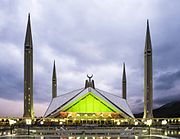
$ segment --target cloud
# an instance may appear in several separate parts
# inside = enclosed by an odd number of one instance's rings
[[[9,116],[16,117],[14,116],[18,117],[22,117],[23,113],[23,105],[24,107],[23,101],[16,101],[4,99],[0,98],[0,100],[1,104],[4,104],[2,105],[0,105],[0,111],[1,109],[0,113],[1,117],[7,117]],[[37,103],[35,102],[34,104],[35,116],[43,116],[47,107],[50,104],[46,103]],[[5,106],[7,107],[4,107]],[[14,107],[15,106],[17,107]]]
[[[0,98],[12,101],[23,101],[23,66],[24,40],[27,21],[27,13],[31,12],[31,21],[33,37],[34,51],[34,99],[36,103],[48,103],[51,98],[51,81],[53,61],[56,60],[58,84],[58,95],[62,94],[78,88],[84,87],[84,81],[88,73],[94,75],[96,86],[101,89],[120,96],[121,94],[122,63],[126,61],[128,99],[133,111],[139,112],[143,110],[143,64],[143,58],[146,23],[147,17],[150,21],[150,26],[153,50],[154,95],[155,105],[162,105],[157,101],[161,101],[162,96],[166,93],[166,97],[175,95],[179,96],[178,91],[179,73],[180,45],[178,36],[180,27],[179,16],[180,11],[178,7],[180,2],[176,0],[172,3],[167,1],[154,1],[130,0],[126,1],[112,0],[87,1],[79,0],[75,2],[71,0],[64,1],[54,0],[56,1],[41,0],[23,1],[19,0],[13,1],[1,1],[0,10],[0,16],[1,20],[0,25]]]
[[[167,90],[172,88],[176,85],[175,82],[180,80],[180,70],[173,72],[169,72],[162,74],[157,78],[155,82],[156,82],[155,89],[158,90]]]

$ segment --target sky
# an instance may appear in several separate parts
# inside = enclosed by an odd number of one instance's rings
[[[180,40],[179,42],[180,22],[179,16],[180,12],[180,0],[175,0],[171,1],[167,0],[109,0],[25,0],[1,0],[0,3],[0,93],[0,117],[7,116],[23,116],[23,103],[24,55],[24,42],[28,16],[29,12],[31,15],[31,23],[33,40],[34,64],[34,107],[36,116],[43,116],[51,100],[52,95],[51,90],[51,82],[53,65],[53,61],[56,60],[56,66],[58,90],[58,96],[76,89],[84,87],[87,74],[94,74],[95,86],[100,89],[121,96],[122,80],[122,70],[123,62],[126,62],[127,90],[127,98],[132,111],[136,113],[143,111],[144,69],[144,55],[146,24],[146,20],[149,19],[153,54],[153,107],[157,108],[169,102],[173,101],[180,100],[180,65],[179,61],[180,57]]]

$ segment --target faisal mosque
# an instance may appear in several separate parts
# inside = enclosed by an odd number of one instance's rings
[[[121,119],[135,118],[128,103],[127,98],[126,75],[125,64],[123,64],[122,81],[122,96],[118,95],[114,95],[113,92],[107,92],[100,89],[96,88],[95,82],[93,79],[93,75],[87,75],[87,79],[83,87],[79,89],[75,89],[75,90],[62,95],[57,96],[57,82],[55,60],[54,63],[52,77],[52,99],[44,115],[45,118],[64,118],[79,119],[77,118],[86,119],[110,119],[123,118]],[[29,14],[26,33],[24,47],[24,113],[23,117],[28,118],[34,118],[33,95],[33,43],[32,36],[30,18]],[[152,107],[153,102],[152,75],[152,50],[150,32],[149,26],[149,22],[147,20],[147,27],[145,44],[144,55],[144,118],[153,118],[153,112],[152,114],[153,105]]]

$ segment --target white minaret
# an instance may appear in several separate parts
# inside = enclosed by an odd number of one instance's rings
[[[54,63],[53,69],[52,82],[52,98],[58,97],[57,96],[57,82],[56,73],[55,60]]]
[[[34,118],[34,114],[33,101],[33,48],[32,37],[31,30],[30,17],[30,13],[28,16],[28,20],[26,34],[24,46],[24,112],[23,117],[32,118]]]
[[[125,63],[123,63],[123,70],[122,83],[122,98],[126,99],[127,98],[126,89],[127,91],[126,84],[126,74],[125,67]]]
[[[150,34],[149,23],[147,19],[147,26],[146,37],[144,53],[144,114],[143,118],[153,118],[153,88],[151,87],[153,87],[152,72],[153,74],[152,69],[152,52],[151,39]]]

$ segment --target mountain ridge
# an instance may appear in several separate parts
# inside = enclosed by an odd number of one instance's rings
[[[178,101],[176,101],[170,102],[158,108],[153,110],[153,114],[154,118],[179,118],[180,116],[180,100]],[[137,118],[143,118],[143,112],[136,114],[133,115]]]

